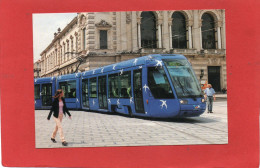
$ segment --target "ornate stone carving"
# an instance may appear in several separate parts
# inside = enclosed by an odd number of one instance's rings
[[[142,17],[137,17],[137,22],[140,26],[142,18]]]
[[[169,18],[168,21],[168,25],[171,26],[172,26],[172,24],[173,18]]]
[[[112,27],[109,23],[104,20],[102,20],[98,23],[94,25],[97,27],[108,28]]]
[[[131,21],[131,15],[130,14],[126,14],[126,22],[128,25]]]
[[[86,17],[83,15],[81,15],[80,18],[80,24],[83,25],[86,23]]]
[[[222,27],[222,23],[223,24],[221,20],[217,21],[215,28],[216,27]]]
[[[201,27],[202,27],[202,25],[203,19],[199,19],[199,23],[198,26]]]
[[[161,18],[159,18],[157,23],[159,24],[157,25],[162,25],[163,23],[163,19]]]
[[[190,19],[188,20],[187,21],[187,26],[192,26],[193,25],[193,21],[194,20]]]

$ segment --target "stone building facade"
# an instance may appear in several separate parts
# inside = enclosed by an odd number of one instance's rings
[[[225,10],[184,10],[182,11],[138,11],[116,12],[97,12],[79,13],[62,31],[60,30],[55,34],[52,42],[41,54],[41,77],[54,76],[62,75],[79,71],[84,71],[100,67],[106,65],[150,54],[181,54],[187,57],[191,63],[199,80],[203,83],[206,81],[213,84],[213,87],[218,91],[226,87],[226,40],[225,27]]]
[[[41,67],[41,61],[39,60],[35,62],[34,65],[34,78],[39,78],[40,77]]]

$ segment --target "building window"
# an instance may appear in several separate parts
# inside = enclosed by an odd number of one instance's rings
[[[65,42],[63,46],[64,48],[64,59],[63,59],[65,63],[66,59],[66,54],[65,56],[66,51]]]
[[[73,45],[73,39],[71,39],[71,52],[75,51],[73,49],[74,46]],[[73,52],[71,56],[73,57]]]
[[[69,45],[69,41],[67,41],[67,53],[68,51],[67,56],[67,60],[69,60],[69,56],[70,54],[69,51],[70,53],[69,48],[70,50]]]
[[[215,34],[216,33],[215,26],[214,18],[210,14],[206,13],[202,15],[202,25],[201,29],[202,33],[202,48],[205,49],[216,49],[216,45]]]
[[[172,16],[172,48],[181,48],[179,49],[187,48],[187,39],[186,34],[187,32],[186,27],[186,23],[185,16],[180,12],[174,12]]]
[[[86,48],[86,29],[84,28],[82,32],[83,34],[82,38],[83,37],[82,39],[83,41],[83,50],[87,49]]]
[[[62,56],[63,58],[63,51],[61,47],[60,58],[61,59],[60,63],[64,62],[63,61]]]
[[[153,12],[142,12],[141,17],[141,47],[144,48],[157,48],[156,31],[156,20],[155,16]]]
[[[100,30],[100,49],[108,49],[107,36],[107,30]]]

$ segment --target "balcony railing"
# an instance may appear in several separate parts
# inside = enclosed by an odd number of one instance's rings
[[[152,53],[157,54],[164,53],[165,51],[165,49],[163,48],[142,48],[141,51],[141,53],[149,53],[147,54],[151,53],[152,55]]]
[[[207,49],[203,50],[200,50],[198,53],[198,54],[208,56],[212,56],[210,55],[215,56],[224,56],[226,54],[226,50],[224,49]]]
[[[178,54],[189,55],[193,55],[197,54],[197,50],[195,49],[171,49],[171,52],[174,54]]]

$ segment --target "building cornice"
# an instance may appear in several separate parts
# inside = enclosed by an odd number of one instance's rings
[[[77,20],[77,15],[62,31],[57,35],[56,35],[52,41],[44,51],[40,54],[41,56],[45,53],[53,46],[55,42],[68,32],[76,23],[77,25],[78,18]]]

